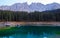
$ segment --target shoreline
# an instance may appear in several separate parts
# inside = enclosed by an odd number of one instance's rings
[[[7,23],[14,24],[53,24],[54,25],[59,24],[60,26],[60,22],[18,22],[12,21],[9,21],[5,22],[0,22],[1,23],[5,23],[9,24]]]

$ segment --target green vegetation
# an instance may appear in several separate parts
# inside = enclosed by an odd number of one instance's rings
[[[60,9],[56,10],[49,11],[39,12],[38,11],[32,12],[27,12],[19,11],[21,12],[17,11],[13,12],[15,11],[6,11],[0,10],[0,21],[27,21],[25,22],[32,21],[30,22],[35,21],[39,21],[37,22],[42,21],[60,21]]]

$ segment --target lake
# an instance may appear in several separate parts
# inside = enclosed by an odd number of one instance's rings
[[[9,35],[9,31],[7,32],[8,34],[7,35],[3,35],[3,36],[0,34],[0,38],[60,38],[60,26],[52,26],[52,25],[51,26],[46,24],[42,24],[42,25],[38,26],[37,25],[34,26],[33,24],[30,24],[30,25],[29,24],[24,26],[20,26],[20,27],[14,27],[19,29],[14,29],[15,31],[12,30],[10,33],[12,33],[12,34]],[[33,25],[33,26],[32,25]],[[43,26],[42,26],[43,25]],[[47,26],[46,25],[47,25]],[[13,33],[12,32],[13,32]]]

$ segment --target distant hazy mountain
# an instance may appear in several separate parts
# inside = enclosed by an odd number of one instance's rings
[[[17,3],[15,4],[14,4],[10,6],[0,6],[0,10],[5,10],[18,11],[29,11],[27,12],[36,11],[42,11],[51,10],[60,9],[60,4],[56,3],[53,3],[45,5],[40,3],[33,3],[29,5],[26,3]]]

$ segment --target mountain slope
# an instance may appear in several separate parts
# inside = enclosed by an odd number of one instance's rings
[[[33,3],[29,5],[26,3],[17,3],[15,4],[14,4],[10,6],[0,6],[0,10],[5,10],[18,11],[29,11],[27,12],[36,11],[44,11],[49,10],[60,9],[60,4],[56,3],[53,3],[45,5],[40,3]]]

